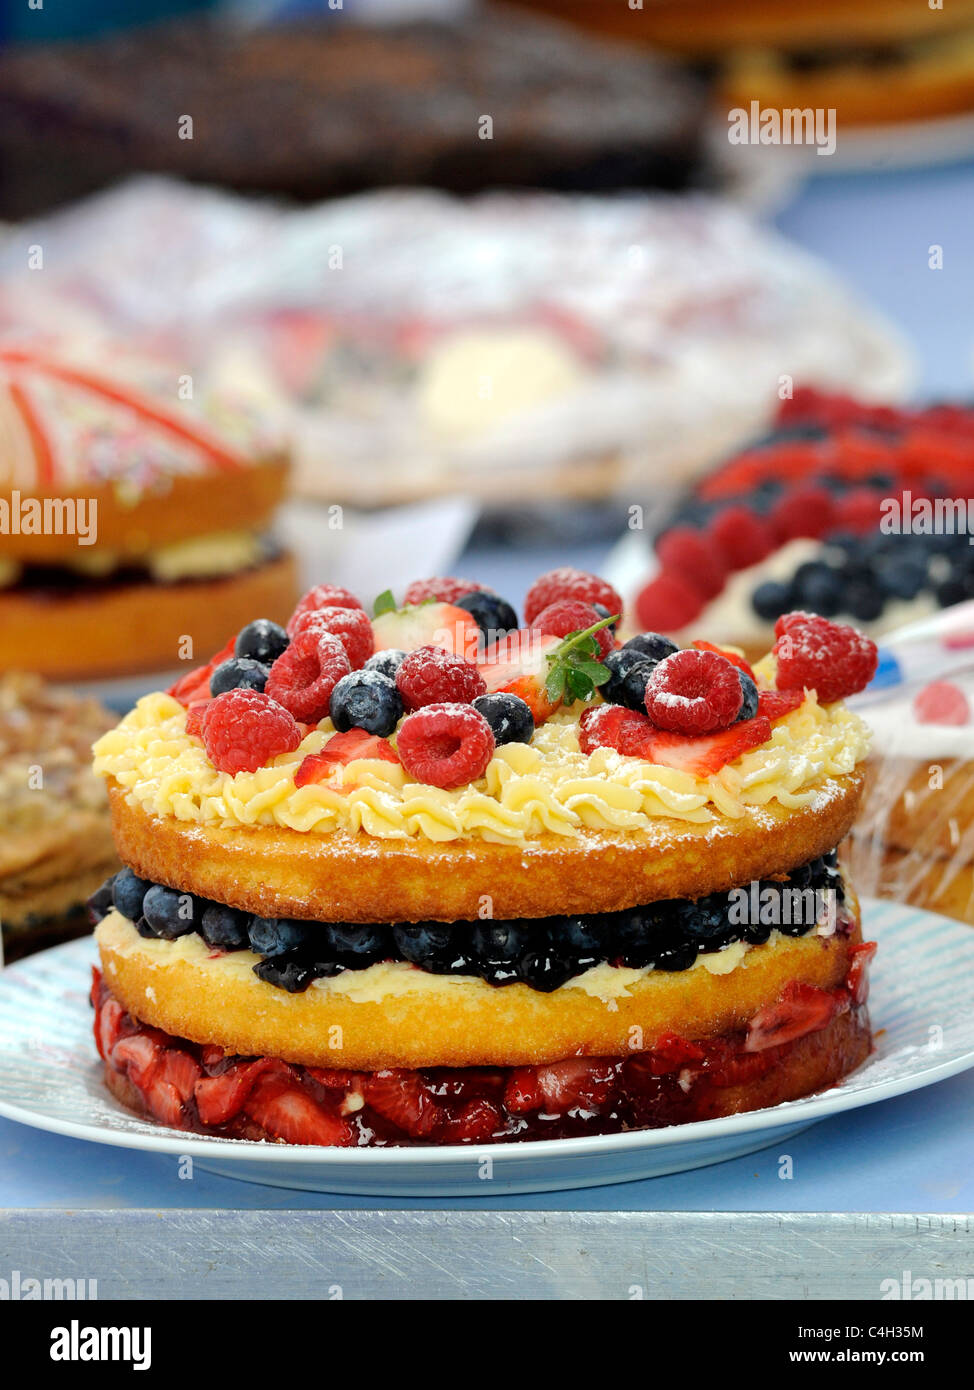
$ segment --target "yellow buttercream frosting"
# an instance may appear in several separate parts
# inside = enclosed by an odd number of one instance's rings
[[[399,764],[365,759],[337,768],[330,780],[296,788],[294,776],[304,756],[321,751],[335,731],[327,718],[291,753],[283,754],[255,772],[222,773],[209,762],[201,740],[186,734],[184,708],[162,692],[144,696],[122,722],[94,745],[96,772],[115,778],[133,801],[152,814],[216,826],[276,825],[304,832],[360,831],[379,839],[421,838],[448,841],[476,837],[501,843],[522,843],[546,833],[572,837],[584,829],[619,832],[644,832],[659,817],[706,823],[718,815],[739,819],[746,808],[777,802],[792,809],[807,804],[824,777],[848,774],[868,753],[868,728],[841,705],[822,707],[810,691],[799,708],[773,725],[771,739],[706,778],[602,749],[586,755],[579,750],[577,713],[562,710],[538,728],[530,744],[509,744],[497,749],[481,779],[451,792],[416,782]]]

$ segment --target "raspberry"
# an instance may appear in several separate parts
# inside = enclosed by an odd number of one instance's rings
[[[723,657],[746,675],[753,681],[755,681],[754,671],[744,657],[732,649],[722,648],[708,641],[700,639],[695,641],[691,644],[695,649],[715,653]]]
[[[724,657],[713,652],[687,649],[666,658],[654,669],[647,684],[645,703],[649,718],[657,728],[686,735],[698,735],[729,727],[741,711],[743,692],[737,668]]]
[[[656,550],[661,567],[666,572],[677,575],[706,598],[713,598],[722,590],[726,576],[726,571],[723,562],[703,533],[687,526],[677,526],[664,533],[657,541]]]
[[[600,621],[601,615],[590,604],[574,599],[562,599],[550,604],[535,617],[531,627],[540,632],[566,638],[570,633],[586,629]],[[593,634],[603,657],[614,647],[613,636],[606,627]]]
[[[255,771],[277,755],[295,750],[301,741],[301,732],[291,713],[268,694],[240,688],[235,688],[213,699],[206,708],[202,717],[202,735],[208,759],[218,770],[232,774],[242,771]]]
[[[646,716],[620,705],[605,704],[586,708],[579,721],[578,739],[581,752],[590,754],[600,747],[610,747],[620,752],[625,730],[644,730],[649,725]]]
[[[362,610],[363,606],[359,600],[346,589],[334,585],[322,584],[312,588],[300,599],[292,614],[287,626],[287,635],[293,635],[294,625],[303,614],[325,608],[344,608]]]
[[[722,557],[731,570],[747,568],[765,558],[775,548],[774,538],[770,528],[765,520],[741,505],[733,505],[723,510],[710,524],[708,533],[719,549]]]
[[[397,751],[405,769],[419,781],[445,789],[452,789],[468,783],[482,776],[494,752],[495,740],[487,720],[469,705],[453,703],[430,704],[407,716],[400,727],[397,739]]]
[[[309,723],[316,723],[328,714],[331,694],[338,681],[352,670],[348,656],[338,637],[331,633],[311,628],[295,636],[286,650],[272,665],[264,692],[285,707],[296,719]]]
[[[485,592],[485,586],[462,578],[444,577],[434,577],[427,579],[413,581],[406,590],[403,602],[404,606],[415,605],[434,599],[442,603],[455,604],[458,598],[473,592]]]
[[[855,488],[845,494],[838,502],[835,512],[834,524],[837,529],[859,533],[866,533],[877,527],[881,519],[881,507],[883,496],[881,492],[868,488]]]
[[[961,726],[970,722],[970,710],[967,698],[963,690],[951,682],[945,681],[934,681],[918,692],[913,702],[913,712],[918,723]]]
[[[307,630],[321,631],[335,635],[339,640],[347,653],[352,669],[359,669],[374,652],[374,635],[371,621],[364,610],[335,606],[326,607],[307,611],[292,618],[288,633],[293,637]]]
[[[525,598],[524,615],[526,626],[533,626],[535,618],[548,606],[561,599],[571,599],[590,604],[601,604],[614,616],[623,612],[622,600],[614,588],[598,576],[569,567],[560,567],[546,573],[536,579]]]
[[[784,494],[771,511],[770,520],[776,534],[782,542],[803,537],[818,538],[824,535],[831,527],[835,514],[835,504],[832,497],[824,488],[809,485],[796,488]]]
[[[818,616],[802,612],[794,612],[780,617],[775,626],[776,639],[773,650],[777,663],[776,686],[780,690],[814,688],[821,703],[831,703],[862,690],[869,683],[876,671],[878,655],[875,643],[851,626],[837,624]]]
[[[636,615],[641,629],[650,631],[673,632],[680,630],[699,615],[705,605],[704,597],[676,574],[660,574],[643,587],[636,600]]]
[[[462,658],[435,646],[423,646],[407,654],[396,672],[396,685],[407,709],[415,710],[425,706],[442,703],[470,704],[477,697],[485,694],[488,689],[478,668]]]

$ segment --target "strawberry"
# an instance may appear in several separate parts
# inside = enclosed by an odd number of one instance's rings
[[[145,1092],[157,1070],[161,1057],[161,1046],[147,1033],[141,1033],[136,1035],[123,1038],[117,1042],[111,1053],[110,1061],[113,1067],[124,1072],[139,1090]]]
[[[853,957],[846,983],[854,1004],[861,1005],[866,1003],[869,993],[868,965],[877,951],[877,942],[863,942],[852,947],[849,954]]]
[[[467,610],[445,603],[424,603],[400,608],[384,608],[372,621],[374,651],[393,649],[409,652],[425,646],[437,647],[472,662],[476,660],[480,630],[473,616]]]
[[[428,1137],[437,1126],[440,1118],[440,1110],[431,1092],[415,1071],[385,1069],[365,1076],[362,1089],[366,1104],[411,1137]]]
[[[296,787],[327,780],[338,766],[345,766],[354,761],[367,759],[398,763],[399,759],[388,740],[368,733],[360,728],[353,728],[344,733],[338,733],[331,737],[321,753],[307,755],[300,765],[295,776]]]
[[[108,998],[96,1011],[94,1032],[97,1049],[103,1060],[107,1060],[119,1039],[125,1012],[120,1004],[112,998]]]
[[[318,1104],[293,1079],[268,1073],[258,1079],[244,1107],[248,1116],[274,1137],[289,1143],[334,1146],[348,1146],[354,1142],[354,1132],[348,1122]]]
[[[837,1011],[837,1002],[832,993],[799,981],[792,981],[786,986],[777,1002],[762,1009],[751,1019],[743,1051],[747,1053],[759,1052],[769,1048],[779,1046],[826,1027]]]
[[[804,692],[796,690],[783,691],[771,690],[760,690],[759,694],[758,715],[766,718],[772,722],[790,713],[801,705],[804,700]]]
[[[222,650],[213,656],[209,662],[188,672],[170,687],[167,693],[188,708],[190,704],[198,700],[205,700],[211,698],[210,677],[218,665],[234,656],[236,637],[230,639]]]
[[[188,1128],[186,1105],[193,1095],[195,1084],[201,1073],[200,1066],[190,1054],[177,1048],[163,1050],[159,1068],[149,1083],[145,1098],[150,1113],[161,1122],[175,1128]]]
[[[521,1067],[513,1069],[505,1091],[504,1104],[511,1113],[542,1110],[546,1113],[561,1114],[573,1109],[597,1110],[607,1102],[611,1094],[615,1077],[615,1066],[610,1060],[577,1057],[537,1067]]]
[[[588,755],[600,747],[609,747],[619,751],[623,738],[623,729],[629,730],[629,738],[635,733],[644,735],[652,727],[647,716],[620,705],[604,704],[590,707],[583,712],[579,722],[578,737],[580,750]]]
[[[195,1094],[200,1120],[207,1125],[221,1125],[238,1114],[258,1078],[266,1072],[275,1070],[294,1075],[285,1064],[274,1059],[263,1057],[248,1063],[233,1065],[219,1075],[203,1077],[196,1082]]]
[[[499,1107],[485,1099],[476,1099],[468,1102],[451,1113],[444,1113],[437,1131],[437,1141],[447,1144],[458,1143],[483,1143],[503,1129],[503,1117]]]
[[[647,729],[636,725],[627,725],[622,728],[620,752],[627,756],[640,757],[654,763],[701,776],[711,775],[747,751],[764,743],[771,736],[771,726],[768,718],[760,716],[743,721],[715,733],[698,736],[688,736],[659,730],[651,726]]]
[[[551,699],[545,688],[549,670],[548,655],[554,653],[561,645],[563,639],[555,635],[541,634],[531,629],[521,629],[510,634],[485,652],[477,664],[489,694],[503,692],[519,696],[530,708],[536,724],[541,724],[557,709],[562,700]]]

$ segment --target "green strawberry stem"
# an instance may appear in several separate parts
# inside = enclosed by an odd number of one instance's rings
[[[621,615],[610,615],[587,628],[569,634],[564,640],[547,658],[550,668],[544,685],[550,699],[557,700],[567,698],[568,703],[591,699],[597,687],[609,680],[611,673],[598,659],[599,647],[594,634],[616,622]]]

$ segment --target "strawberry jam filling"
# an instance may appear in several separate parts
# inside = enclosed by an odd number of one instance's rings
[[[93,973],[94,1036],[112,1090],[119,1099],[171,1128],[226,1137],[329,1146],[385,1146],[403,1144],[484,1144],[501,1141],[569,1137],[679,1124],[777,1103],[833,1082],[864,1060],[869,1048],[867,968],[876,944],[852,946],[852,963],[844,984],[830,991],[795,981],[739,1031],[699,1042],[664,1034],[651,1050],[620,1057],[576,1057],[536,1066],[390,1069],[367,1073],[292,1064],[276,1058],[228,1056],[221,1047],[178,1039],[135,1018],[114,998],[97,968]],[[786,1089],[784,1079],[794,1065],[808,1082],[802,1090]]]

